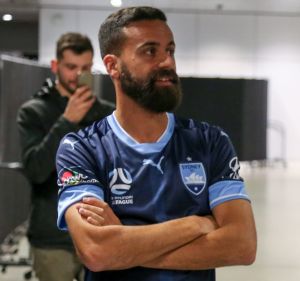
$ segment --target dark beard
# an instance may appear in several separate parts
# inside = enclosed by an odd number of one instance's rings
[[[123,65],[120,80],[122,88],[126,95],[130,97],[146,110],[157,113],[168,112],[174,111],[177,108],[181,101],[182,96],[179,78],[174,70],[161,69],[161,70],[154,71],[145,79],[137,79],[133,78],[128,69],[125,65]],[[163,87],[159,87],[155,85],[155,81],[161,77],[169,77],[173,83],[173,86]]]
[[[73,94],[74,93],[76,89],[73,89],[69,87],[69,85],[65,81],[59,71],[57,73],[57,78],[60,84],[71,94]]]

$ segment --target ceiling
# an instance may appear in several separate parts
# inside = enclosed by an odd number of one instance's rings
[[[280,14],[288,16],[300,16],[300,0],[123,0],[123,5],[127,6],[140,5],[150,5],[162,8],[166,11],[214,13],[236,13],[259,14]],[[0,14],[1,18],[4,13],[12,13],[15,17],[15,21],[28,21],[37,22],[39,10],[41,7],[50,8],[69,9],[68,8],[100,10],[103,9],[111,9],[112,7],[109,0],[27,0],[0,0]]]

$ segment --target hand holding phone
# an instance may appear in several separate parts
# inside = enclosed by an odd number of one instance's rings
[[[63,115],[69,122],[77,124],[78,123],[83,119],[89,110],[92,106],[96,99],[96,98],[92,93],[92,92],[91,88],[87,88],[92,86],[91,79],[86,79],[86,75],[85,78],[81,78],[80,84],[78,80],[77,85],[78,86],[74,93],[69,97],[68,102]]]

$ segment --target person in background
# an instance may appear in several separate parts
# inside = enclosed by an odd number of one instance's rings
[[[56,76],[56,80],[46,79],[45,83],[37,93],[19,109],[17,120],[22,152],[22,160],[24,171],[32,187],[32,209],[30,215],[28,234],[29,241],[31,245],[33,258],[33,268],[40,281],[71,281],[75,278],[82,281],[82,266],[75,253],[72,241],[68,233],[59,231],[56,226],[57,208],[57,181],[55,167],[55,155],[61,139],[67,133],[78,130],[91,124],[96,120],[100,120],[111,113],[114,108],[110,103],[98,100],[88,86],[78,86],[78,77],[83,71],[90,72],[93,64],[93,48],[89,38],[79,33],[65,33],[58,39],[56,47],[56,59],[51,61],[51,70]],[[72,148],[74,143],[68,143]]]
[[[99,37],[102,59],[113,82],[116,95],[116,110],[109,116],[78,132],[66,135],[59,146],[56,159],[59,186],[58,219],[59,228],[69,230],[80,258],[88,269],[86,281],[130,281],[134,280],[161,281],[173,280],[215,281],[215,268],[233,265],[248,265],[254,262],[256,254],[256,230],[250,200],[246,192],[244,183],[239,174],[239,164],[237,156],[228,135],[220,128],[190,119],[182,119],[171,113],[181,101],[180,81],[176,73],[175,56],[175,41],[165,15],[161,10],[151,7],[132,7],[122,9],[110,15],[100,27]]]

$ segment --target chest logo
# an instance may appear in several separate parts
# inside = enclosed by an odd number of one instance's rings
[[[204,189],[206,185],[206,176],[204,168],[202,163],[181,163],[183,164],[179,164],[180,172],[182,180],[185,186],[189,191],[195,195],[199,195]]]
[[[125,169],[121,168],[117,168],[112,171],[109,176],[111,178],[109,186],[110,186],[111,190],[111,192],[115,195],[122,195],[124,194],[131,188],[132,178],[129,172]]]
[[[150,165],[156,167],[161,174],[163,174],[162,168],[161,167],[161,163],[164,158],[164,156],[162,156],[157,164],[155,163],[154,162],[152,159],[144,159],[143,161],[143,165]]]

